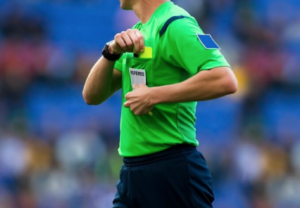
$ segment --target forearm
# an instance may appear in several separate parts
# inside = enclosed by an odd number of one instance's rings
[[[111,61],[109,61],[105,58],[101,57],[96,63],[91,70],[87,78],[83,91],[83,96],[87,104],[99,104],[106,100],[109,97],[111,89],[113,76],[113,71],[115,62]]]
[[[228,68],[222,67],[223,68],[218,68],[207,71],[203,71],[190,78],[183,82],[176,84],[157,87],[152,88],[152,101],[154,104],[163,103],[190,102],[188,101],[201,101],[213,99],[229,94],[234,93],[237,88],[237,82],[235,77],[232,71]]]

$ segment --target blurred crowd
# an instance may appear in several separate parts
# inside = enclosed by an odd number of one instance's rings
[[[115,186],[122,161],[117,152],[119,137],[119,120],[121,104],[120,92],[111,97],[108,101],[100,106],[86,106],[80,94],[87,74],[100,55],[104,43],[112,39],[115,33],[132,26],[137,20],[133,13],[121,11],[119,7],[119,1],[85,0],[0,0],[0,208],[109,208],[116,190]],[[207,102],[199,102],[197,109],[197,138],[200,143],[199,149],[205,156],[213,176],[216,199],[213,207],[220,208],[300,208],[300,72],[299,68],[300,52],[300,2],[296,0],[283,1],[279,0],[174,0],[174,2],[188,10],[198,21],[205,33],[210,33],[221,47],[221,51],[231,64],[232,68],[239,80],[239,92],[235,95]]]

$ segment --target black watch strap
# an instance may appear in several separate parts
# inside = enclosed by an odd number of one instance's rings
[[[116,61],[123,55],[121,54],[112,54],[110,53],[108,47],[109,49],[109,44],[106,44],[103,49],[102,52],[103,57],[110,61]]]

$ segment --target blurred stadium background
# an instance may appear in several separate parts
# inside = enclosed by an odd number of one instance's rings
[[[115,192],[115,187],[122,162],[117,153],[119,130],[119,121],[121,101],[119,92],[101,106],[86,106],[80,94],[86,77],[91,67],[100,56],[104,43],[112,39],[116,33],[132,26],[137,20],[133,13],[121,11],[117,0],[0,0],[0,208],[109,208]],[[200,25],[206,33],[210,33],[219,44],[239,79],[239,91],[236,95],[212,101],[199,103],[197,113],[197,135],[200,142],[199,148],[205,155],[213,176],[216,199],[214,208],[300,208],[300,72],[299,68],[300,52],[300,0],[179,0],[174,1],[185,8],[198,19]]]

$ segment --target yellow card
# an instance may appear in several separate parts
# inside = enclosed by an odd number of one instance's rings
[[[153,56],[153,51],[151,47],[146,47],[145,45],[144,50],[144,52],[140,53],[138,56],[138,58],[146,58],[144,59],[148,58],[152,58]]]

